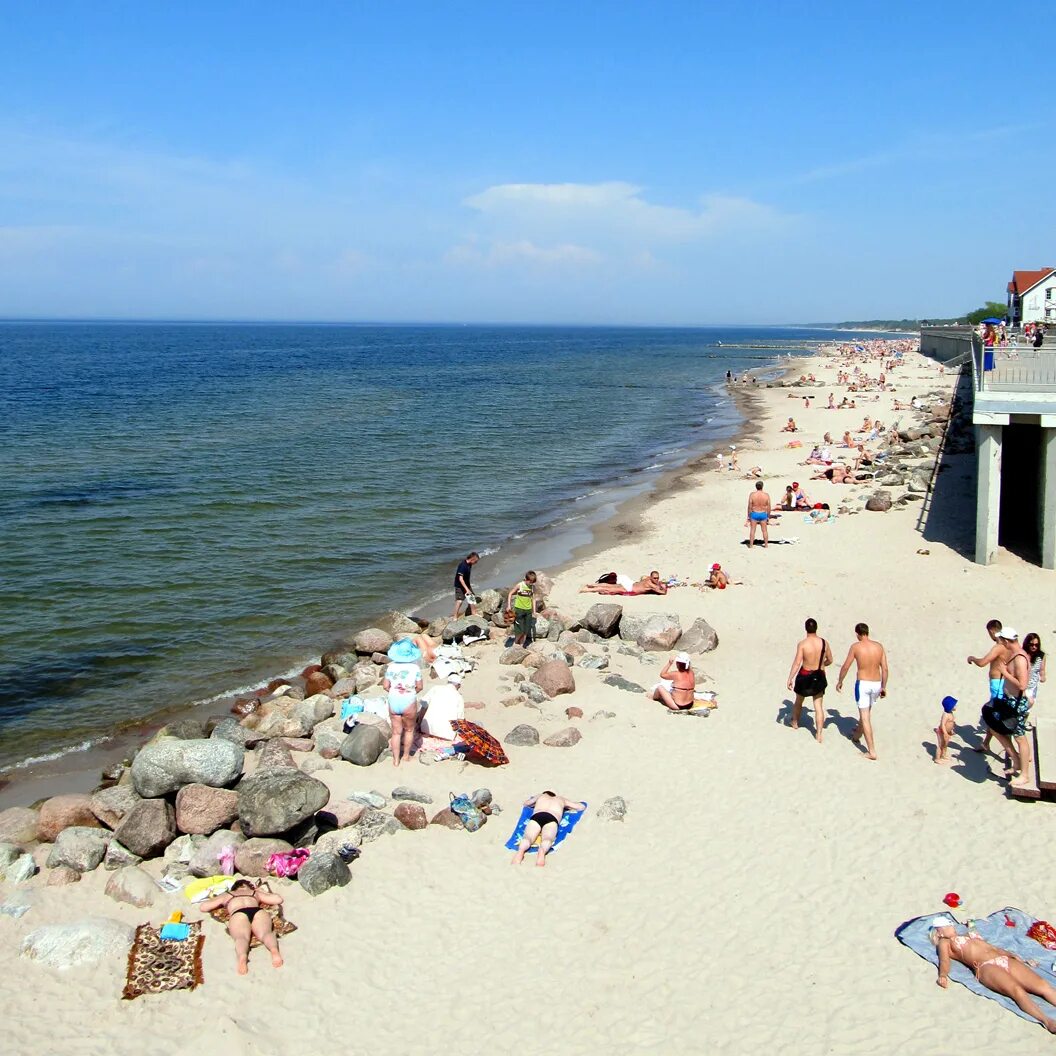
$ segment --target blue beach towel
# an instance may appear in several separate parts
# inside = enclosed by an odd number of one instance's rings
[[[572,812],[566,811],[559,824],[554,844],[555,848],[563,842],[587,811],[587,810]],[[526,826],[535,810],[535,806],[524,806],[513,832],[505,845],[506,849],[516,850],[520,841],[523,837]],[[534,845],[529,848],[527,853],[534,853],[538,850]],[[589,803],[584,805],[589,808]]]
[[[1039,963],[1030,967],[1047,981],[1056,986],[1056,975],[1051,970],[1056,959],[1056,951],[1051,951],[1026,936],[1026,932],[1037,919],[1015,908],[1006,908],[974,921],[974,930],[986,941],[997,947],[1011,951],[1025,961],[1034,959]],[[911,919],[900,926],[894,934],[898,940],[937,968],[938,952],[929,940],[928,933],[936,918],[944,917],[964,928],[963,924],[948,911]],[[949,978],[979,995],[997,1002],[1017,1015],[1031,1022],[1039,1022],[1020,1010],[1012,1000],[987,988],[977,981],[973,973],[961,963],[952,960]],[[1056,1008],[1038,996],[1033,998],[1045,1014],[1051,1017],[1056,1016]],[[1015,923],[1015,927],[1008,927],[1005,923],[1006,916]]]

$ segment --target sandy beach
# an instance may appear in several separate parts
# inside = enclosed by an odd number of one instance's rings
[[[231,943],[219,925],[207,921],[202,987],[121,1002],[124,958],[60,974],[18,957],[20,939],[39,925],[99,916],[156,924],[186,901],[160,893],[149,911],[117,903],[102,894],[109,875],[100,868],[69,887],[45,887],[46,870],[27,885],[32,909],[19,919],[0,917],[0,972],[7,1053],[291,1054],[309,1052],[484,1054],[508,1045],[526,1053],[835,1053],[1040,1052],[1051,1042],[1043,1030],[960,988],[937,989],[934,969],[893,939],[894,928],[910,917],[943,910],[942,895],[957,890],[970,917],[1013,905],[1045,919],[1056,912],[1047,887],[1049,804],[1011,801],[997,760],[972,752],[987,678],[964,659],[989,647],[983,625],[993,616],[1050,642],[1051,575],[1003,551],[992,567],[975,566],[967,555],[972,536],[971,455],[954,456],[940,474],[927,515],[919,501],[878,514],[862,508],[875,486],[816,482],[801,461],[826,430],[836,439],[865,416],[912,420],[892,404],[931,391],[951,392],[955,379],[911,353],[885,393],[858,395],[856,410],[824,410],[835,383],[837,360],[823,354],[802,362],[825,386],[803,390],[757,387],[751,394],[753,421],[738,446],[741,473],[696,467],[652,500],[638,529],[557,573],[549,603],[562,614],[579,617],[596,600],[578,589],[608,570],[700,581],[716,561],[740,584],[718,593],[681,585],[664,597],[617,598],[627,614],[677,613],[684,628],[702,616],[719,632],[720,647],[697,660],[720,704],[708,719],[670,715],[658,702],[602,683],[613,672],[647,687],[655,681],[666,655],[629,656],[609,642],[607,672],[575,668],[576,692],[535,708],[502,706],[516,668],[499,666],[497,643],[471,647],[479,662],[462,691],[486,707],[469,714],[501,739],[516,725],[531,722],[544,737],[569,725],[565,707],[582,708],[581,741],[571,748],[509,747],[510,765],[492,771],[461,763],[357,768],[338,760],[319,773],[336,801],[354,790],[412,786],[444,806],[450,794],[487,786],[503,809],[475,834],[429,826],[365,844],[348,886],[313,899],[294,883],[273,881],[299,931],[282,941],[286,965],[275,971],[256,953],[247,978],[235,976]],[[846,736],[856,717],[851,679],[839,695],[831,673],[824,743],[786,725],[789,668],[806,616],[816,618],[839,666],[862,620],[888,649],[890,689],[874,714],[879,760],[870,762]],[[511,867],[504,847],[524,798],[546,788],[589,802],[588,815],[543,869]],[[772,528],[770,548],[746,549],[744,469],[757,464],[776,504],[787,482],[800,481],[811,499],[849,510],[823,525],[789,512]],[[930,755],[942,697],[960,699],[952,766],[935,766]],[[602,821],[594,810],[612,795],[628,801],[623,822]],[[792,449],[780,428],[793,414],[805,446]]]

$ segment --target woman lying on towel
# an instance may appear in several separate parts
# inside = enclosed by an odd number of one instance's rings
[[[937,985],[947,989],[951,960],[956,960],[971,970],[982,985],[1013,1000],[1022,1011],[1038,1020],[1052,1033],[1056,1033],[1056,1020],[1047,1018],[1030,996],[1035,994],[1056,1005],[1056,988],[1034,972],[1015,954],[989,944],[971,929],[965,934],[958,934],[955,926],[932,927],[928,935],[938,952],[938,972]]]
[[[283,965],[272,923],[272,918],[264,907],[283,904],[282,896],[262,890],[246,879],[239,879],[227,893],[200,903],[198,909],[207,914],[224,906],[228,913],[227,929],[235,944],[236,956],[236,972],[243,975],[248,973],[248,955],[252,938],[256,937],[271,954],[273,966],[277,968]]]
[[[655,570],[640,579],[632,582],[629,577],[623,576],[613,573],[603,576],[601,581],[583,586],[579,591],[606,595],[625,596],[633,596],[645,594],[665,595],[668,591],[667,585],[661,581],[659,572]]]

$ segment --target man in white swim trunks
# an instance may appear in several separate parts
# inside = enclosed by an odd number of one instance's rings
[[[855,690],[855,697],[859,711],[859,722],[850,736],[858,745],[864,736],[866,747],[865,757],[870,760],[877,760],[872,722],[872,708],[877,701],[885,697],[888,674],[886,652],[881,644],[870,639],[868,624],[860,623],[855,626],[856,641],[850,648],[839,673],[836,689],[841,693],[844,680],[853,662],[857,664]]]

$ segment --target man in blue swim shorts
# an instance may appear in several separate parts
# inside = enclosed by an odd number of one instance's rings
[[[1003,672],[1005,663],[1015,650],[1009,650],[1008,645],[1018,646],[1016,632],[1004,632],[1010,635],[1006,640],[1003,634],[1003,626],[1001,620],[991,619],[985,626],[993,646],[983,657],[968,656],[967,662],[976,666],[988,668],[989,686],[989,697],[987,703],[993,704],[993,700],[1004,697],[1004,685]],[[981,724],[985,734],[982,746],[974,750],[984,752],[989,749],[993,733],[984,720]]]
[[[754,548],[756,529],[761,528],[764,549],[768,546],[768,525],[772,510],[770,497],[764,489],[763,481],[756,481],[754,490],[749,495],[747,509],[746,525],[749,529],[749,548]]]

